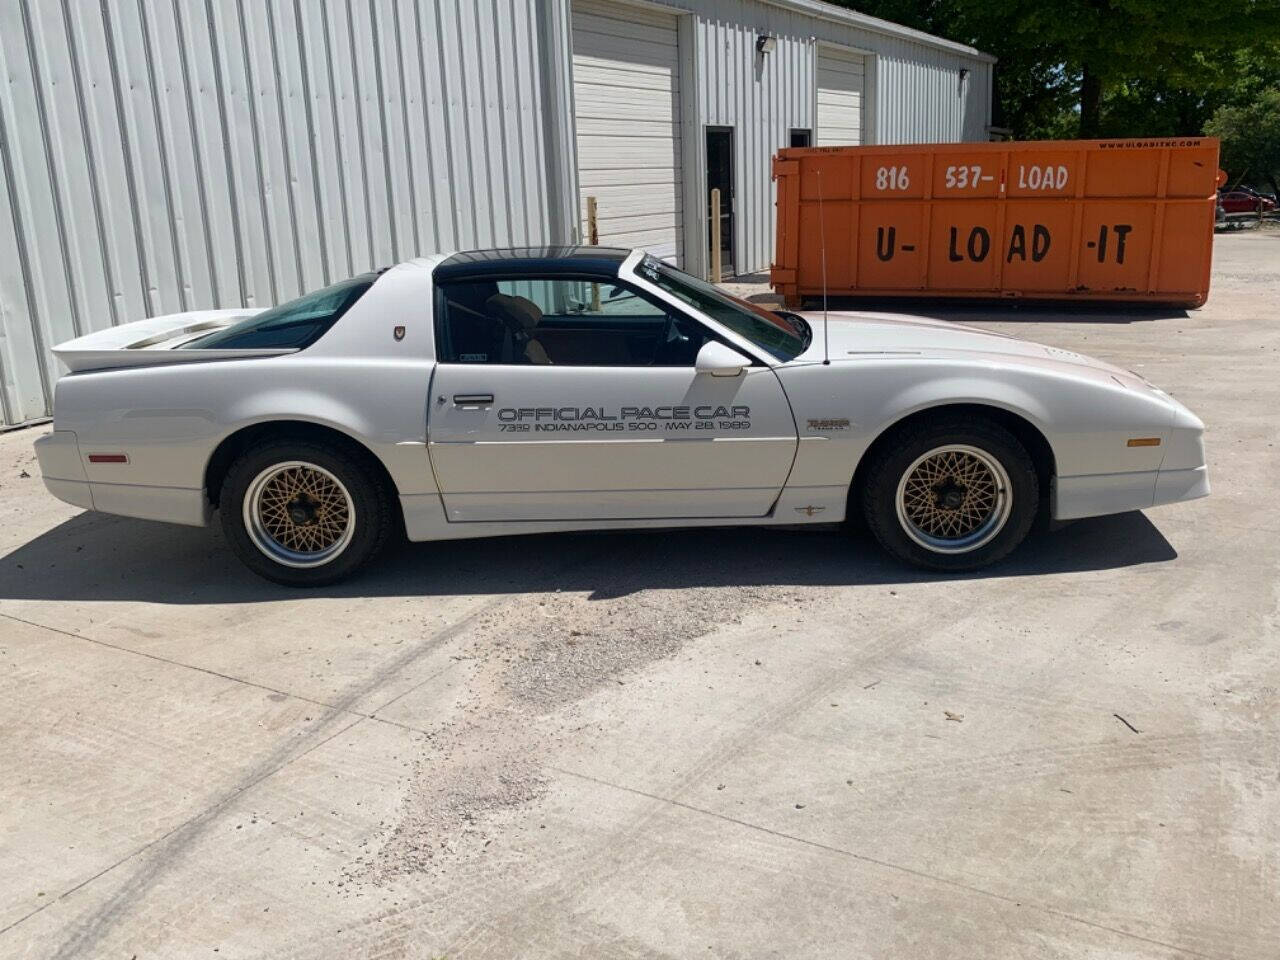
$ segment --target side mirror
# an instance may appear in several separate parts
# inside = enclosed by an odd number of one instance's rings
[[[698,373],[705,373],[713,376],[734,377],[751,365],[751,361],[740,353],[717,341],[708,341],[700,349],[695,360],[695,368]]]

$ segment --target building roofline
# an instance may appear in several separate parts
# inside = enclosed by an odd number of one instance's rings
[[[768,4],[808,16],[837,23],[870,32],[912,41],[966,56],[980,61],[994,64],[998,59],[994,56],[967,45],[952,41],[908,27],[819,0],[763,0]]]

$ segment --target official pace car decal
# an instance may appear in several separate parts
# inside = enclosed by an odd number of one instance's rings
[[[578,407],[500,408],[497,415],[502,432],[623,432],[658,431],[675,432],[701,430],[750,430],[750,406],[697,405],[665,406]]]

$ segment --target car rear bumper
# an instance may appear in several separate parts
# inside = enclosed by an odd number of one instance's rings
[[[94,506],[90,486],[85,475],[78,447],[76,434],[71,431],[55,430],[36,439],[34,448],[45,486],[57,498],[73,505],[92,510]]]
[[[211,510],[203,490],[120,483],[92,482],[87,480],[75,432],[56,430],[37,439],[34,446],[45,486],[53,496],[75,506],[117,515],[197,526],[207,526]]]

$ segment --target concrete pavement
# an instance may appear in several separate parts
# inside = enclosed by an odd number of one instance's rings
[[[1280,941],[1280,603],[1280,458],[1275,447],[1280,396],[1280,234],[1218,237],[1213,293],[1202,311],[916,308],[1084,352],[1133,368],[1175,394],[1205,419],[1214,496],[1195,503],[1082,522],[1036,537],[1005,564],[973,576],[942,578],[899,569],[867,542],[836,532],[715,531],[551,537],[401,546],[366,577],[315,595],[276,588],[243,571],[215,533],[77,513],[44,493],[29,448],[40,427],[0,438],[0,957],[434,958],[517,957],[1272,958]]]

